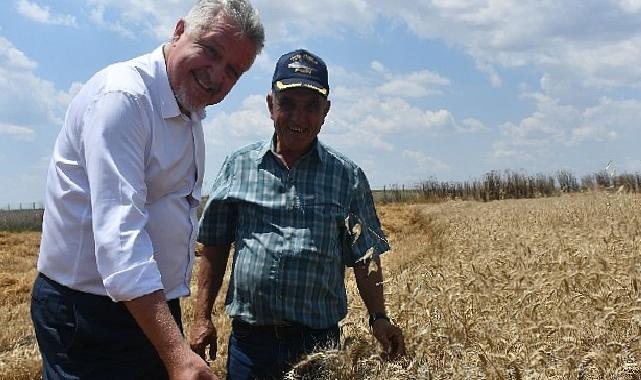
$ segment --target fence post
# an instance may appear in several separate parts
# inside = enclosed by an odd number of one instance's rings
[[[386,193],[386,187],[384,184],[383,189],[383,203],[386,203],[387,202]]]

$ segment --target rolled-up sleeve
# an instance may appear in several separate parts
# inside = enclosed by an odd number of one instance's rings
[[[356,170],[356,180],[352,197],[349,209],[349,215],[346,221],[347,235],[347,240],[344,244],[343,252],[345,264],[350,267],[355,265],[364,264],[366,257],[370,257],[384,253],[390,249],[389,245],[382,230],[380,222],[377,215],[369,183],[363,171],[360,168]]]
[[[229,197],[230,190],[233,184],[233,167],[230,158],[226,158],[214,183],[202,216],[199,229],[198,241],[206,246],[213,246],[229,244],[234,241],[236,226],[236,205]]]
[[[115,301],[127,301],[163,288],[160,273],[153,254],[153,248],[150,237],[145,229],[148,218],[146,207],[145,154],[151,135],[151,125],[135,96],[124,92],[115,91],[101,94],[84,113],[85,128],[81,147],[89,183],[91,198],[92,227],[94,236],[96,263],[108,295]]]

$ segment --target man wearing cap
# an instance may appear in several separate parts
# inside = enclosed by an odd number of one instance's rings
[[[201,221],[199,240],[205,245],[199,270],[196,308],[190,336],[191,348],[203,357],[208,345],[212,359],[216,352],[216,331],[211,320],[212,306],[223,280],[231,244],[235,246],[232,270],[226,301],[226,310],[232,319],[232,330],[229,342],[227,369],[229,379],[279,378],[304,354],[316,348],[336,347],[340,338],[338,322],[346,316],[347,304],[344,281],[345,267],[353,267],[359,292],[368,310],[371,329],[390,359],[404,355],[405,349],[401,329],[391,324],[385,313],[381,268],[378,256],[389,249],[376,214],[368,182],[362,170],[348,158],[322,143],[317,138],[330,107],[327,68],[322,59],[306,50],[297,50],[280,57],[272,81],[272,92],[265,98],[276,131],[270,139],[244,147],[227,157],[216,179]]]

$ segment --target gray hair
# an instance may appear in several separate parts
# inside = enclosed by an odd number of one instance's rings
[[[256,49],[256,56],[260,53],[264,45],[265,34],[263,25],[257,12],[248,0],[199,0],[190,10],[184,18],[186,31],[187,33],[207,31],[216,16],[221,12],[230,19],[238,28],[241,35],[249,39],[254,45]]]

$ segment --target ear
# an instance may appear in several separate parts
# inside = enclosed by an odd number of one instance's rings
[[[172,42],[174,42],[178,41],[180,37],[184,34],[185,30],[185,23],[184,19],[179,19],[175,27],[175,30],[172,37]]]
[[[331,107],[331,102],[328,100],[327,99],[324,113],[322,118],[321,127],[324,124],[325,120],[326,117]]]
[[[271,93],[266,96],[266,100],[268,108],[270,115],[270,117],[273,121],[273,97]]]

